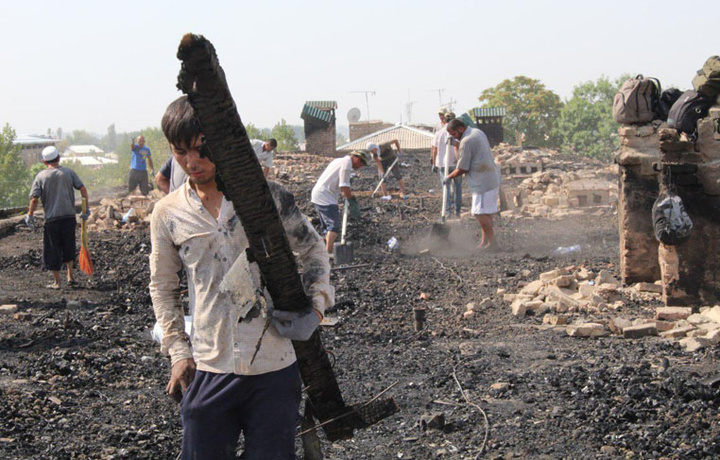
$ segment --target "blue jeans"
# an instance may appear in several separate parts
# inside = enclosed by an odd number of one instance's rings
[[[339,207],[337,204],[329,205],[321,205],[313,203],[318,213],[320,222],[323,228],[323,235],[327,234],[327,232],[341,233],[341,221]]]
[[[181,459],[186,460],[217,460],[234,459],[240,432],[244,433],[245,443],[243,456],[244,460],[295,460],[295,437],[301,393],[301,386],[298,368],[295,362],[286,368],[264,374],[248,376],[197,371],[181,402],[181,414],[183,430]]]
[[[446,214],[450,215],[453,209],[457,215],[459,215],[462,203],[462,176],[458,176],[452,179],[445,185],[446,189],[447,197],[445,211],[446,209]],[[442,182],[445,177],[444,172],[444,168],[439,168],[439,175],[442,188]],[[454,168],[447,168],[450,174]]]

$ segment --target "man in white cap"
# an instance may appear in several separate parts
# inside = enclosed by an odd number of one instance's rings
[[[353,171],[367,165],[369,161],[370,154],[361,150],[357,150],[346,156],[336,159],[329,163],[312,190],[311,201],[317,210],[326,240],[326,248],[328,253],[332,254],[334,243],[341,230],[341,222],[338,201],[341,195],[348,199],[349,209],[355,215],[359,214],[359,206],[351,190],[350,177]]]
[[[399,162],[398,155],[402,154],[399,140],[395,139],[381,144],[371,142],[367,144],[367,149],[372,155],[376,163],[378,170],[378,174],[381,179],[391,167],[396,160]],[[400,189],[401,196],[406,199],[405,187],[399,163],[392,167],[391,174],[398,182]],[[381,185],[382,194],[384,198],[389,199],[390,195],[387,194],[386,181],[383,181]],[[393,150],[392,145],[396,147],[397,151]]]
[[[28,227],[35,228],[36,221],[34,214],[39,200],[43,200],[44,218],[43,267],[53,272],[54,282],[46,287],[53,289],[60,289],[61,278],[60,273],[63,264],[67,265],[67,282],[72,287],[75,283],[73,272],[73,264],[76,254],[75,231],[76,227],[74,190],[79,190],[84,199],[88,199],[87,190],[78,176],[74,171],[66,167],[60,166],[60,155],[55,146],[48,146],[42,152],[43,163],[48,167],[36,175],[31,188],[29,210],[25,220]],[[89,208],[80,216],[85,221],[89,215]]]
[[[481,130],[466,126],[459,118],[449,121],[446,127],[449,134],[459,141],[459,160],[455,170],[444,179],[443,186],[456,177],[465,175],[467,184],[472,193],[472,212],[481,226],[481,241],[478,248],[482,250],[493,251],[497,249],[493,227],[493,214],[498,212],[499,187],[501,182],[500,170],[494,160],[490,146],[486,136]]]
[[[455,118],[455,114],[444,109],[441,115],[442,127],[436,132],[431,149],[431,157],[432,171],[438,173],[443,187],[447,188],[445,192],[447,197],[445,208],[446,216],[452,216],[453,210],[456,217],[460,217],[462,202],[462,176],[457,176],[447,182],[444,180],[446,175],[450,173],[455,167],[456,163],[456,149],[457,143],[447,131],[446,124]],[[446,160],[448,169],[445,172]],[[448,146],[448,140],[452,142]]]

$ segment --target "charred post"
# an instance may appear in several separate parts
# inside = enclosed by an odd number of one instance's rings
[[[224,194],[233,205],[249,241],[250,251],[258,265],[276,309],[288,311],[304,311],[312,306],[304,291],[296,262],[271,193],[229,90],[223,70],[219,64],[213,45],[202,36],[187,34],[182,38],[177,56],[183,62],[178,78],[178,87],[186,94],[201,124],[205,140],[204,152],[217,167],[218,184]],[[373,415],[364,417],[355,409],[345,404],[330,362],[317,330],[308,342],[293,342],[301,374],[314,415],[322,422],[326,422],[324,429],[330,441],[352,437],[353,429],[368,426],[367,420],[377,421],[395,412],[397,408],[392,400],[378,401],[364,409],[373,408]],[[389,414],[387,408],[396,408]]]

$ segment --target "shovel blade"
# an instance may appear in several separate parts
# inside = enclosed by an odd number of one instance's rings
[[[441,223],[434,223],[431,228],[430,235],[431,238],[437,238],[447,240],[449,236],[450,231],[450,227],[448,225]]]
[[[339,243],[334,243],[333,249],[334,263],[340,265],[349,264],[354,261],[354,252],[352,242],[347,242],[343,244]]]

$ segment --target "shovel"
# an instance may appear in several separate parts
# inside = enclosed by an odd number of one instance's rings
[[[349,204],[347,199],[345,199],[343,214],[342,225],[341,239],[340,243],[335,242],[333,246],[333,255],[335,263],[339,265],[349,264],[354,261],[354,255],[352,242],[346,242],[346,232],[349,208]]]
[[[385,180],[389,175],[393,168],[397,163],[399,159],[399,156],[398,156],[385,173],[383,177],[382,177],[375,190],[372,192],[371,197],[374,197],[377,192],[378,191]]]
[[[440,222],[432,224],[430,235],[431,238],[439,238],[444,240],[448,239],[450,229],[446,223],[446,208],[448,197],[448,188],[446,185],[442,185],[443,193],[442,198],[441,215]],[[444,177],[447,177],[449,172],[448,161],[451,145],[451,138],[448,136],[447,146],[444,158]]]

